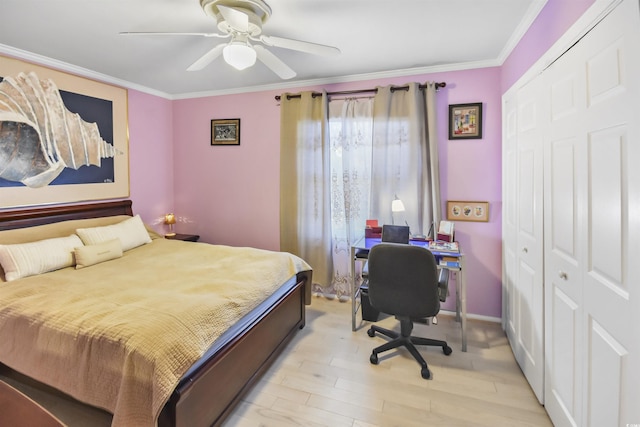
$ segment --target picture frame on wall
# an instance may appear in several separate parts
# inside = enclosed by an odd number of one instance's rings
[[[226,145],[240,145],[240,119],[213,119],[211,122],[211,146]]]
[[[447,201],[447,220],[454,221],[464,221],[487,222],[489,221],[489,202],[479,201]]]
[[[467,104],[455,104],[449,105],[449,140],[466,139],[482,139],[482,103],[469,103]]]
[[[0,208],[69,203],[129,197],[128,94],[127,89],[13,58],[0,56],[0,84],[5,95],[3,99],[16,126],[5,126],[0,135],[0,143],[5,155],[0,155]],[[13,151],[19,151],[22,156],[12,156]],[[8,91],[3,86],[20,88]]]

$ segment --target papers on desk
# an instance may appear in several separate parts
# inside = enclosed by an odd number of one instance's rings
[[[440,253],[459,254],[459,247],[458,242],[449,242],[437,240],[434,241],[430,241],[428,249],[434,253],[438,252]]]

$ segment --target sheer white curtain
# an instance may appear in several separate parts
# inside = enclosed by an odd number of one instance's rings
[[[408,89],[399,89],[392,86],[379,87],[374,100],[374,135],[372,165],[372,195],[370,216],[384,223],[405,223],[409,225],[412,234],[427,234],[432,223],[439,223],[440,210],[439,175],[437,141],[435,125],[435,84],[430,83],[422,90],[417,83],[409,83]],[[403,201],[406,210],[400,215],[392,216],[391,203],[396,196]]]
[[[310,91],[296,95],[282,94],[281,99],[281,249],[303,257],[312,267],[315,291],[342,296],[351,296],[350,246],[364,234],[365,219],[374,218],[383,224],[392,222],[391,202],[396,195],[403,200],[406,210],[403,217],[395,222],[408,222],[413,234],[427,234],[432,223],[438,224],[440,214],[439,175],[435,117],[435,85],[430,83],[423,91],[418,84],[409,84],[409,90],[380,87],[375,97],[333,100],[329,104],[326,94],[314,97]]]
[[[330,163],[331,177],[331,206],[333,274],[331,286],[322,290],[340,296],[350,296],[352,282],[350,252],[351,245],[363,235],[366,220],[369,216],[371,181],[372,135],[373,123],[372,119],[373,105],[373,98],[350,98],[346,99],[332,100],[329,104],[329,129],[331,152]]]

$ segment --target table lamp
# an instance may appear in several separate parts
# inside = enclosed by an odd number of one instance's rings
[[[164,235],[167,236],[175,236],[176,234],[173,230],[173,226],[176,222],[176,219],[174,214],[173,213],[169,213],[165,215],[164,223],[169,225],[169,232]]]
[[[391,207],[392,215],[392,223],[396,223],[394,221],[394,214],[400,212],[404,212],[405,208],[403,203],[396,195],[394,201],[393,199]]]

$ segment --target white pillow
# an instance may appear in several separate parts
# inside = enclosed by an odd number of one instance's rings
[[[117,258],[122,257],[123,253],[120,241],[119,239],[114,239],[100,244],[77,247],[75,250],[76,269],[79,269]]]
[[[116,224],[106,226],[89,228],[80,228],[75,231],[80,237],[85,245],[94,245],[106,242],[115,239],[120,239],[122,250],[126,251],[147,243],[151,243],[151,239],[139,215],[133,217]]]
[[[0,245],[0,263],[5,273],[5,279],[7,282],[29,276],[43,273],[67,267],[74,265],[74,248],[82,246],[82,242],[76,234],[66,237],[55,238],[20,244]]]

